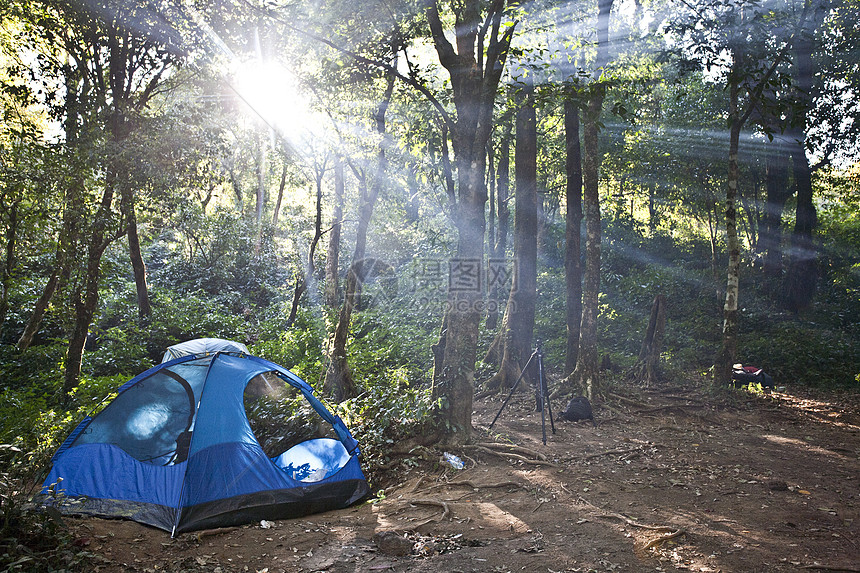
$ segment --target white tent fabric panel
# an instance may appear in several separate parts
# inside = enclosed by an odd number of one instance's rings
[[[216,338],[200,338],[183,342],[169,347],[163,356],[162,363],[187,355],[196,354],[214,353],[219,351],[228,352],[236,352],[249,354],[248,348],[243,344],[238,342]]]

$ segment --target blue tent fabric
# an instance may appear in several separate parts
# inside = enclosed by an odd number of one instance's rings
[[[52,468],[44,484],[40,501],[69,513],[129,518],[176,533],[204,528],[240,524],[258,520],[294,517],[348,506],[366,497],[370,491],[360,466],[358,444],[341,419],[331,414],[314,395],[310,386],[285,368],[251,355],[220,352],[203,356],[189,355],[161,364],[137,376],[119,388],[116,397],[100,412],[83,420],[54,454]],[[269,372],[299,391],[319,417],[330,424],[337,438],[319,437],[298,443],[276,456],[268,456],[256,438],[247,418],[243,395],[249,380]]]

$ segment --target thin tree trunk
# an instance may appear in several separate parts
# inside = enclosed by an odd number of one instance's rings
[[[274,210],[272,221],[273,227],[277,225],[281,206],[285,189],[288,169],[286,161],[285,160],[282,171],[277,199]]]
[[[498,221],[498,231],[494,249],[494,258],[499,259],[505,259],[510,226],[510,211],[509,207],[510,187],[510,156],[511,126],[509,125],[505,135],[502,140],[497,170]]]
[[[326,262],[325,302],[330,308],[338,305],[339,285],[339,257],[344,201],[344,174],[342,157],[338,156],[335,161],[334,174],[335,207],[329,239]]]
[[[514,234],[516,266],[506,312],[507,318],[503,332],[504,348],[501,364],[497,373],[487,384],[488,388],[510,388],[518,377],[531,348],[534,328],[536,293],[537,261],[537,138],[533,86],[529,83],[523,88],[516,120],[515,173],[516,198],[515,203],[515,227]]]
[[[564,105],[564,111],[566,146],[566,204],[565,256],[566,306],[566,333],[565,374],[572,374],[577,362],[582,314],[582,273],[581,252],[582,198],[583,187],[579,111],[578,107],[572,99],[566,99]]]
[[[19,221],[18,218],[18,208],[19,200],[13,200],[8,209],[8,221],[6,237],[5,253],[2,270],[2,293],[0,293],[0,333],[5,323],[9,306],[8,301],[12,278],[16,261],[15,253],[17,244],[17,237]]]
[[[652,304],[649,322],[637,362],[629,374],[629,378],[638,383],[647,386],[657,382],[660,374],[659,367],[665,330],[666,299],[663,294],[656,296]]]
[[[152,315],[152,311],[148,293],[147,275],[146,266],[142,254],[140,246],[136,216],[136,211],[133,197],[130,197],[126,215],[128,247],[136,286],[139,316],[144,319]]]
[[[322,181],[324,169],[320,169],[317,174],[316,181],[316,213],[314,225],[314,235],[310,244],[308,254],[303,271],[297,280],[290,312],[286,322],[287,327],[292,326],[297,316],[301,298],[308,289],[312,281],[315,270],[315,264],[314,260],[317,246],[322,235]]]
[[[357,386],[350,371],[346,347],[351,322],[351,318],[362,289],[362,281],[366,279],[368,269],[363,269],[366,253],[367,234],[377,199],[387,173],[388,160],[386,153],[387,142],[385,137],[386,131],[385,116],[393,93],[394,77],[389,77],[386,90],[375,115],[375,125],[377,132],[382,138],[377,156],[376,174],[369,190],[365,181],[360,181],[361,206],[352,263],[348,272],[344,296],[330,351],[330,360],[323,387],[326,392],[332,394],[335,400],[339,402],[357,395]]]
[[[723,321],[721,346],[714,367],[714,382],[718,385],[725,386],[730,383],[733,366],[736,354],[739,323],[738,299],[739,295],[740,246],[737,231],[737,215],[736,200],[738,188],[739,173],[738,156],[740,131],[742,127],[739,108],[739,88],[737,79],[731,79],[730,84],[729,114],[731,119],[728,174],[725,209],[726,238],[729,257],[727,272],[726,294],[723,312]],[[734,70],[739,64],[739,55],[734,51]]]
[[[51,274],[41,295],[34,305],[34,309],[16,346],[18,350],[23,352],[31,345],[52,298],[56,292],[60,276],[60,270],[55,267]]]
[[[496,237],[497,202],[495,164],[492,141],[487,147],[487,181],[489,204],[487,240],[487,249],[490,258],[494,258]],[[486,328],[491,331],[496,329],[498,321],[498,310],[497,303],[499,291],[498,284],[490,280],[491,266],[492,262],[488,262],[487,273],[488,271],[487,289]]]

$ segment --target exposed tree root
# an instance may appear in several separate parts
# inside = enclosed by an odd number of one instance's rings
[[[223,534],[231,532],[240,528],[236,527],[227,527],[225,528],[220,528],[204,530],[196,532],[194,536],[198,542],[202,541],[206,537],[214,536]]]
[[[580,458],[578,459],[589,460],[608,455],[620,454],[641,453],[639,446],[634,448],[625,448],[610,450],[593,454]]]
[[[531,449],[512,444],[498,443],[480,443],[476,445],[495,450],[507,450],[525,455],[530,455],[540,460],[546,461],[546,456]]]
[[[647,405],[641,402],[634,400],[613,392],[607,392],[607,395],[611,396],[619,401],[634,407],[639,408],[646,407]]]
[[[650,549],[658,546],[668,540],[679,537],[686,534],[686,531],[683,529],[677,529],[677,530],[652,540],[644,545],[642,548],[642,551],[646,551]]]
[[[667,541],[681,536],[686,534],[685,529],[671,526],[656,526],[639,523],[621,514],[613,513],[598,514],[602,517],[618,519],[630,526],[656,532],[665,532],[666,534],[651,540],[643,545],[640,550],[645,551],[658,546]]]
[[[443,520],[447,519],[451,520],[451,512],[450,507],[447,502],[441,500],[429,499],[414,499],[407,502],[416,505],[428,505],[437,507],[441,507],[443,511],[441,518]]]
[[[511,487],[524,488],[522,484],[512,481],[508,481],[493,483],[477,483],[470,480],[458,480],[444,483],[436,484],[429,488],[432,489],[449,486],[463,486],[470,487],[474,489],[501,488],[504,487]]]
[[[604,513],[599,515],[600,517],[613,518],[618,519],[631,526],[652,531],[677,533],[680,530],[683,534],[683,530],[679,528],[671,526],[655,526],[639,523],[621,514],[613,513]],[[665,538],[669,540],[669,537]]]
[[[486,454],[514,459],[522,462],[526,464],[544,466],[558,468],[558,465],[544,460],[535,460],[529,459],[524,456],[515,453],[505,452],[497,452],[486,447],[475,445],[465,445],[467,446],[462,446],[463,448],[475,450]],[[535,452],[529,452],[534,456]]]

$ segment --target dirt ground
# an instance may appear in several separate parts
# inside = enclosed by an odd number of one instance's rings
[[[557,422],[554,435],[547,420],[547,444],[543,446],[541,417],[528,395],[516,395],[503,411],[491,434],[487,429],[503,402],[497,396],[475,404],[475,445],[453,451],[466,463],[461,471],[442,461],[442,451],[418,450],[372,481],[373,490],[384,490],[375,502],[309,517],[183,535],[173,539],[161,531],[130,522],[93,519],[74,521],[78,544],[96,555],[97,572],[145,572],[273,573],[278,572],[583,572],[698,571],[703,572],[860,571],[860,395],[798,391],[759,396],[727,393],[712,397],[697,389],[667,388],[618,388],[605,403],[595,404],[596,428],[588,422]]]

